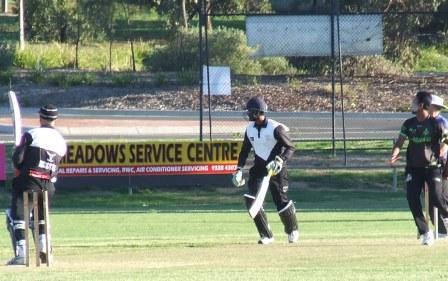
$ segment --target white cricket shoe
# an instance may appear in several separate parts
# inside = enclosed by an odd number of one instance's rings
[[[428,232],[422,235],[421,234],[422,239],[421,244],[424,245],[431,246],[434,242],[434,235],[432,231],[428,231]]]
[[[291,243],[295,243],[297,242],[299,238],[299,234],[298,230],[296,230],[292,231],[289,235],[288,233],[288,242]]]
[[[263,236],[263,238],[262,236],[258,242],[258,244],[266,245],[270,244],[274,242],[274,238],[272,236],[271,238]]]

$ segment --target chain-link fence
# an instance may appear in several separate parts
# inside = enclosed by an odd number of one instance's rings
[[[161,111],[187,111],[193,113],[175,122],[195,124],[190,133],[170,135],[179,139],[241,139],[246,123],[243,116],[245,102],[252,96],[263,96],[268,104],[269,116],[289,126],[293,139],[301,142],[305,140],[330,142],[330,151],[343,149],[343,139],[350,146],[356,140],[383,141],[388,146],[397,134],[402,121],[408,116],[410,100],[417,90],[424,89],[434,90],[443,98],[448,99],[448,54],[446,1],[435,8],[420,1],[418,5],[402,7],[399,1],[291,1],[248,1],[253,3],[269,2],[271,7],[263,9],[256,5],[237,8],[218,6],[226,1],[197,1],[199,6],[190,6],[187,28],[177,28],[181,23],[163,18],[152,20],[144,17],[137,6],[119,6],[106,12],[116,16],[95,18],[82,1],[67,14],[67,25],[29,25],[27,29],[28,46],[26,50],[16,55],[15,66],[24,69],[12,80],[20,100],[27,106],[37,106],[36,102],[52,101],[63,107],[79,107],[123,109],[141,109]],[[202,66],[229,67],[230,73],[230,95],[208,95],[208,85],[199,88],[200,73],[205,80],[214,80]],[[22,79],[32,80],[33,87],[21,86]],[[46,44],[46,40],[56,40],[64,42]],[[232,12],[221,13],[225,8]]]
[[[253,47],[255,55],[266,67],[258,74],[248,75],[236,73],[232,70],[232,87],[232,95],[245,97],[239,100],[243,105],[244,99],[252,95],[264,96],[273,112],[335,112],[335,115],[322,114],[318,119],[323,121],[319,125],[313,124],[313,128],[321,128],[320,132],[311,138],[330,137],[324,128],[335,127],[334,137],[341,137],[343,112],[408,112],[410,100],[417,90],[422,89],[434,90],[444,98],[448,97],[446,69],[442,66],[437,71],[437,57],[431,57],[437,49],[446,54],[447,39],[444,35],[446,31],[436,27],[434,18],[436,14],[427,12],[405,13],[376,13],[365,14],[290,14],[286,15],[268,14],[246,15],[245,20],[245,32],[249,46]],[[374,132],[377,137],[391,137],[390,132],[384,132],[380,121],[373,125],[372,121],[364,121],[353,117],[345,119],[347,128],[367,128],[366,134]],[[211,104],[212,112],[219,111],[221,105],[234,97],[211,96]],[[303,122],[298,114],[291,113],[286,124],[295,129]],[[223,125],[216,120],[213,129],[217,134]],[[215,50],[209,47],[209,59],[214,59],[216,55]],[[373,135],[365,136],[351,134],[349,138],[369,138]],[[269,66],[282,73],[267,73]],[[279,62],[284,62],[287,67],[280,68]],[[246,80],[244,85],[240,87],[241,80]],[[394,125],[399,128],[398,121]],[[300,133],[296,137],[301,138]]]
[[[306,148],[308,144],[303,143],[302,164],[321,167],[350,164],[356,166],[371,165],[386,166],[388,155],[402,122],[409,117],[410,101],[417,91],[424,89],[434,91],[443,98],[448,98],[447,29],[448,12],[441,11],[387,12],[359,7],[355,9],[338,9],[330,6],[325,9],[294,12],[290,10],[266,13],[223,14],[210,14],[210,22],[203,21],[204,32],[208,32],[214,23],[232,19],[244,22],[243,30],[254,57],[262,66],[250,74],[239,72],[238,66],[234,61],[229,63],[232,74],[232,92],[230,97],[210,95],[211,103],[205,97],[204,109],[212,123],[204,122],[204,134],[206,138],[220,137],[233,127],[233,137],[244,131],[244,123],[218,118],[221,105],[237,95],[243,109],[245,100],[256,95],[264,97],[270,109],[268,116],[287,125],[291,130],[291,136],[298,141],[313,141],[320,150]],[[202,49],[209,56],[201,63],[212,66],[221,47],[211,42]]]

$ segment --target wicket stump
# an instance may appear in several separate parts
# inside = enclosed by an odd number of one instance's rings
[[[39,194],[42,194],[43,212],[46,246],[46,263],[48,268],[51,264],[50,227],[49,213],[48,198],[48,191],[44,190],[42,191],[27,191],[23,192],[24,222],[25,220],[25,245],[26,249],[25,258],[25,263],[28,268],[30,265],[30,251],[29,234],[30,220],[29,199],[29,195],[32,194],[32,198],[33,222],[33,232],[35,248],[35,252],[36,266],[40,266],[41,262],[40,260],[39,241],[39,201],[38,203]]]
[[[425,208],[425,219],[428,226],[428,228],[431,222],[430,216],[429,199],[429,189],[426,183],[424,188],[425,198],[425,204],[424,202]],[[438,239],[438,208],[434,206],[432,212],[433,210],[434,230],[434,239]]]

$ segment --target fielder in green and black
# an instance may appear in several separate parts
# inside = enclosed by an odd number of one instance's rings
[[[430,230],[424,217],[420,200],[420,196],[425,183],[429,186],[429,199],[433,206],[439,207],[439,212],[445,225],[448,225],[448,198],[443,194],[442,179],[442,167],[441,158],[445,150],[445,145],[442,141],[445,133],[442,125],[434,118],[430,116],[429,109],[432,100],[430,92],[420,91],[417,94],[412,103],[412,111],[416,116],[406,120],[403,124],[398,138],[394,146],[389,164],[394,165],[399,159],[400,150],[406,139],[409,141],[406,153],[406,167],[405,171],[407,200],[419,233],[421,236],[423,245],[432,245],[434,240],[434,235]]]
[[[271,177],[269,183],[269,188],[274,202],[290,243],[298,242],[299,236],[296,214],[296,210],[293,201],[289,199],[287,195],[288,187],[288,175],[286,163],[292,156],[294,152],[294,145],[291,141],[287,132],[290,130],[284,125],[271,119],[266,118],[267,105],[261,97],[253,97],[246,103],[247,115],[250,121],[246,128],[243,144],[239,155],[237,171],[233,174],[233,182],[235,186],[242,186],[245,182],[242,176],[242,171],[251,150],[254,149],[254,165],[249,169],[248,194],[244,195],[247,208],[250,209],[262,184],[263,178],[268,174],[268,170],[273,172]],[[262,207],[254,218],[254,222],[256,226],[260,236],[259,244],[269,244],[273,242],[273,235],[268,223],[267,217]]]

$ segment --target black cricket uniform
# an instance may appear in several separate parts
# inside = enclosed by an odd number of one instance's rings
[[[255,196],[263,178],[267,173],[266,165],[273,160],[278,155],[286,162],[294,153],[294,146],[286,132],[284,125],[270,119],[266,119],[263,125],[259,126],[254,122],[249,122],[246,131],[241,151],[239,155],[238,163],[238,167],[244,167],[249,154],[253,147],[255,154],[254,164],[249,173],[249,194]],[[270,186],[271,193],[278,210],[284,208],[289,201],[286,193],[288,186],[288,179],[286,163],[278,175],[271,177]]]
[[[60,133],[52,127],[43,126],[28,131],[22,137],[21,144],[16,147],[13,156],[13,163],[19,174],[13,179],[12,186],[12,195],[11,214],[14,221],[14,231],[16,241],[24,240],[23,192],[29,190],[48,190],[49,201],[53,195],[55,190],[53,182],[55,182],[61,158],[65,155],[67,147],[64,139]],[[43,221],[43,216],[42,193],[39,193],[39,221]],[[39,222],[39,230],[41,234],[45,233],[43,225]]]
[[[441,169],[439,156],[440,150],[440,141],[442,136],[443,128],[434,118],[429,117],[420,123],[415,116],[405,121],[401,129],[400,134],[402,137],[407,138],[409,142],[406,153],[406,168],[405,173],[407,189],[407,200],[416,225],[420,234],[427,233],[429,229],[424,217],[420,200],[420,196],[426,181],[429,189],[429,199],[433,206],[439,207],[440,215],[445,218],[448,216],[447,201],[444,197],[443,192]]]
[[[263,125],[258,125],[252,120],[246,128],[245,136],[238,160],[238,167],[242,168],[245,164],[252,147],[255,154],[254,165],[249,169],[248,194],[244,194],[248,210],[249,209],[261,185],[263,179],[267,174],[266,165],[278,156],[282,158],[284,165],[280,172],[276,175],[271,177],[269,187],[273,199],[285,228],[285,232],[288,234],[297,229],[297,224],[294,205],[292,201],[288,199],[287,193],[288,187],[288,175],[286,161],[292,157],[295,149],[287,133],[287,127],[282,124],[270,119],[265,118]],[[272,237],[272,233],[267,222],[267,218],[262,208],[254,220],[261,237]]]

